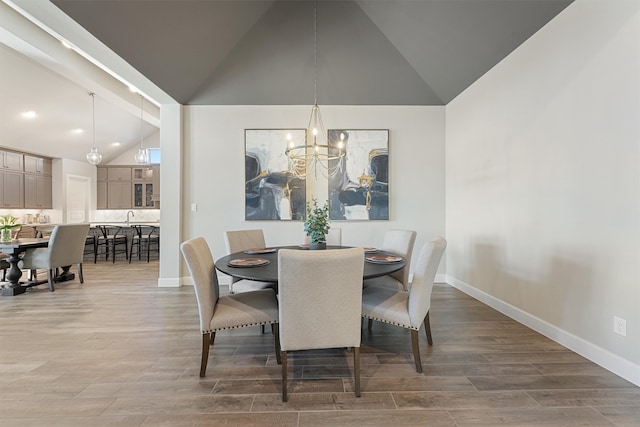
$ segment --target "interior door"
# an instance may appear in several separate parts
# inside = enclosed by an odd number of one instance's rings
[[[90,178],[81,176],[67,175],[66,208],[66,223],[80,223],[89,221]]]

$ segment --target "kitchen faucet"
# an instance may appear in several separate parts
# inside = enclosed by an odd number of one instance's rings
[[[128,227],[130,224],[130,216],[128,215],[131,215],[131,217],[135,217],[134,212],[131,210],[130,209],[127,213],[127,220],[126,222]]]

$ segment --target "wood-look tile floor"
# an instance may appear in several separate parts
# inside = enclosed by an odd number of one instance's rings
[[[362,398],[352,395],[352,355],[338,349],[290,354],[290,401],[282,404],[280,393],[280,368],[275,361],[271,334],[261,335],[258,327],[217,334],[205,379],[199,378],[200,342],[196,304],[192,288],[156,288],[158,264],[134,261],[131,265],[119,260],[116,264],[85,262],[85,284],[76,281],[59,284],[52,294],[45,284],[20,296],[0,298],[0,426],[22,426],[324,426],[640,426],[640,389],[572,352],[447,285],[435,285],[431,315],[434,345],[427,346],[423,331],[420,335],[424,374],[414,372],[409,333],[401,329],[375,322],[372,331],[364,330],[361,350]]]

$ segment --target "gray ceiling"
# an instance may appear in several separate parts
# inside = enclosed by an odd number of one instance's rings
[[[314,5],[312,1],[124,0],[51,0],[62,10],[181,104],[240,105],[308,105],[313,103],[314,62],[313,57],[313,27]],[[330,105],[445,105],[570,4],[574,0],[423,0],[321,1],[317,4],[318,74],[318,103]]]

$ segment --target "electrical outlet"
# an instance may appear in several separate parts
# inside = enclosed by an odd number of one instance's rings
[[[613,329],[614,333],[624,336],[626,336],[626,320],[616,316],[614,316],[614,324]]]

